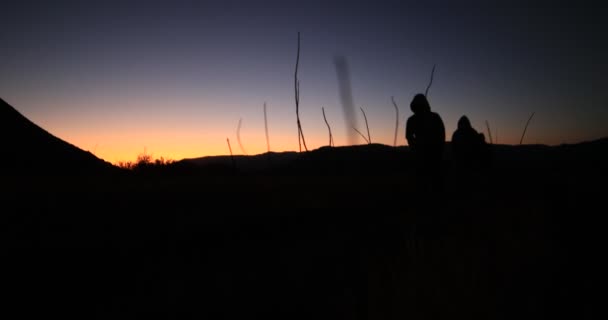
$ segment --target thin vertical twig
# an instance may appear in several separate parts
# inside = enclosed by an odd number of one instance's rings
[[[493,144],[493,141],[491,132],[489,124],[489,123],[486,119],[485,123],[487,128],[488,136],[489,134],[490,143]]]
[[[523,140],[528,126],[531,120],[535,113],[536,112],[532,112],[532,113],[529,118],[526,124],[520,140],[520,146],[523,142]]]
[[[329,145],[330,147],[334,146],[333,137],[330,126],[326,118],[325,112],[324,111],[324,107],[322,107],[322,111],[324,120],[327,126],[329,133]]]
[[[425,97],[428,97],[428,92],[433,82],[434,74],[436,65],[434,65],[432,69],[430,80],[430,81],[425,91]]]
[[[267,148],[267,152],[270,152],[269,135],[268,131],[267,112],[267,106],[265,101],[264,104],[263,108],[264,114],[264,116],[265,132]]]
[[[247,155],[247,153],[244,148],[241,141],[240,135],[240,131],[242,122],[242,118],[240,118],[238,123],[237,130],[236,135],[237,133],[237,141],[241,150],[244,155]]]
[[[360,106],[360,109],[363,114],[367,130],[368,138],[367,140],[368,144],[371,144],[371,138],[369,129],[368,122],[366,115],[363,109]]]
[[[365,141],[369,144],[370,142],[360,131],[353,127],[353,128]]]
[[[299,80],[297,76],[298,72],[299,61],[300,55],[300,32],[298,32],[297,51],[297,56],[295,68],[294,79],[295,101],[298,132],[299,147],[299,151],[301,152],[302,144],[304,145],[305,151],[308,151],[305,141],[303,132],[299,116],[299,95],[300,91]]]
[[[397,142],[399,123],[399,109],[395,101],[393,96],[391,96],[391,100],[396,112],[396,120],[394,136],[394,146],[398,145],[397,144]]]

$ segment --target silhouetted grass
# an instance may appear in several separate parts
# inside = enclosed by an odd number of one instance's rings
[[[334,146],[333,137],[332,133],[331,128],[328,122],[325,114],[324,107],[322,107],[322,112],[325,123],[328,129],[329,139],[328,147],[329,146],[331,147]]]
[[[299,149],[300,153],[302,148],[301,147],[303,143],[305,151],[309,151],[308,150],[305,140],[304,135],[301,124],[299,114],[300,89],[300,83],[298,77],[298,71],[300,55],[300,32],[298,32],[297,37],[297,55],[295,67],[294,78],[294,94],[296,110],[297,124],[298,133]]]

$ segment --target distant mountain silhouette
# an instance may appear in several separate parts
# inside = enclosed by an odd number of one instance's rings
[[[265,171],[272,167],[279,166],[292,161],[298,157],[298,152],[271,152],[267,153],[254,155],[236,155],[232,157],[228,155],[212,156],[184,159],[175,163],[175,166],[195,170],[203,170],[207,172],[213,172],[218,173],[234,171],[235,167],[240,172],[252,172]]]
[[[409,157],[409,147],[395,147],[379,144],[367,144],[363,145],[332,147],[323,147],[303,153],[293,152],[272,152],[256,155],[245,156],[239,155],[232,158],[228,156],[215,156],[187,159],[177,162],[174,166],[212,173],[226,172],[233,169],[240,173],[253,173],[306,174],[310,173],[319,174],[358,174],[400,171],[406,169]]]
[[[295,152],[268,153],[247,156],[239,155],[232,158],[228,156],[214,156],[186,159],[174,163],[175,167],[183,169],[183,172],[203,172],[213,174],[224,174],[229,172],[250,173],[325,174],[370,174],[400,172],[412,170],[412,160],[409,147],[405,146],[396,147],[380,144],[365,144],[360,145],[333,147],[324,147],[306,152],[299,153]],[[514,169],[521,168],[551,168],[604,167],[608,160],[608,137],[592,141],[554,146],[542,145],[489,145],[494,158],[493,167],[498,170],[510,168]],[[451,143],[447,142],[444,157],[445,165],[449,165],[452,160]]]
[[[84,151],[73,145],[54,136],[26,118],[4,100],[0,99],[0,153],[0,174],[6,175],[17,174],[77,174],[100,173],[115,169],[111,164],[100,159],[89,152]]]

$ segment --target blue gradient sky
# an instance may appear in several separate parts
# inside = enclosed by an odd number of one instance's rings
[[[450,139],[459,117],[466,113],[478,130],[486,132],[485,119],[489,122],[499,143],[517,144],[530,113],[537,112],[526,134],[525,142],[550,144],[571,143],[608,136],[608,92],[605,88],[608,50],[605,38],[607,9],[581,2],[565,8],[546,4],[519,6],[513,5],[436,2],[424,6],[416,2],[398,1],[332,2],[296,1],[42,1],[3,3],[0,27],[0,96],[37,124],[63,139],[112,162],[132,160],[145,149],[154,156],[176,159],[228,153],[226,138],[230,138],[235,153],[241,153],[236,142],[236,126],[242,117],[241,141],[249,154],[266,152],[262,103],[267,102],[271,150],[275,151],[298,150],[293,85],[297,32],[301,32],[300,84],[302,126],[310,149],[327,145],[327,133],[320,109],[324,106],[338,146],[348,143],[333,59],[337,54],[348,57],[355,106],[366,110],[373,142],[392,145],[395,117],[390,98],[394,96],[400,107],[401,121],[398,144],[405,144],[403,118],[410,115],[409,103],[414,94],[425,90],[433,64],[438,64],[429,98],[432,108],[442,116]],[[360,131],[364,129],[361,113],[357,113]]]

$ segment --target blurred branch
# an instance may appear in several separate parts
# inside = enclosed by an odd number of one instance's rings
[[[266,102],[264,102],[263,110],[264,112],[264,116],[265,132],[267,148],[267,151],[270,152],[269,137],[268,129],[267,114],[267,109]]]
[[[247,155],[247,153],[244,148],[241,142],[240,134],[240,130],[242,122],[242,118],[240,118],[238,123],[237,130],[236,135],[237,133],[237,141],[241,150],[244,155]]]

